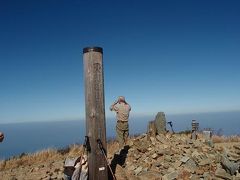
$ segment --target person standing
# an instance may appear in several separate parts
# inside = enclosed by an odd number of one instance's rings
[[[0,141],[1,143],[4,139],[4,135],[1,131],[0,133]]]
[[[119,96],[118,100],[111,105],[110,108],[111,111],[115,111],[116,113],[116,117],[117,121],[116,126],[116,137],[119,144],[119,147],[122,148],[126,145],[127,139],[129,135],[129,126],[128,124],[129,114],[131,110],[131,106],[125,101],[125,97],[123,96]]]

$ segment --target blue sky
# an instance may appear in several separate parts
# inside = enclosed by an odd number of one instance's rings
[[[124,95],[132,107],[132,113],[136,115],[143,115],[154,114],[159,111],[163,111],[168,114],[207,112],[240,110],[240,73],[239,69],[240,61],[240,1],[173,1],[99,1],[61,0],[17,1],[10,1],[0,1],[0,121],[4,123],[13,122],[79,119],[85,117],[82,53],[82,49],[87,46],[100,46],[104,48],[105,102],[107,116],[112,116],[108,108],[118,95]]]

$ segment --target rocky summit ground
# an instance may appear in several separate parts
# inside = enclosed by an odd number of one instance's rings
[[[182,134],[174,134],[158,135],[155,137],[151,137],[145,134],[129,139],[128,144],[125,148],[120,151],[117,151],[117,144],[114,142],[108,143],[108,159],[114,173],[115,173],[117,180],[169,180],[178,179],[189,180],[187,179],[195,180],[204,179],[202,180],[220,179],[235,180],[240,179],[239,167],[240,163],[240,142],[215,143],[213,144],[205,141],[201,136],[196,140],[191,140],[188,135]],[[23,155],[17,158],[13,158],[9,160],[2,161],[0,164],[0,180],[21,180],[40,179],[44,180],[49,179],[63,179],[63,164],[66,157],[75,157],[82,152],[82,145],[74,145],[70,147],[62,150],[54,150],[52,149],[28,155]]]

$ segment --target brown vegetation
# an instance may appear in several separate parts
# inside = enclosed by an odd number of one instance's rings
[[[8,160],[6,160],[0,161],[0,168],[1,172],[3,170],[13,169],[16,168],[20,166],[30,166],[37,162],[43,162],[47,160],[49,161],[49,160],[53,159],[57,159],[61,156],[60,155],[57,150],[53,149],[48,149],[43,151],[42,151],[27,155],[21,155],[17,157],[14,157]]]
[[[63,164],[66,157],[75,157],[81,155],[83,151],[83,146],[78,144],[74,144],[62,149],[49,149],[31,154],[22,154],[17,157],[14,157],[7,160],[0,161],[0,177],[2,176],[6,179],[14,177],[18,177],[18,179],[22,179],[26,180],[41,176],[42,179],[46,179],[51,176],[52,177],[56,176],[57,180],[58,178],[63,176]],[[137,157],[138,158],[143,158],[138,165],[145,165],[141,163],[148,158],[144,156],[147,156],[154,159],[151,161],[156,161],[155,157],[156,153],[148,155],[144,153],[140,155],[137,148],[137,142],[143,142],[147,139],[142,136],[138,137],[132,137],[128,140],[131,147],[128,155],[126,171],[130,169],[131,170],[136,163],[132,160]],[[189,139],[191,134],[176,134],[175,136],[170,134],[165,134],[167,135],[159,139],[164,141],[160,143],[158,139],[152,142],[152,139],[148,140],[151,146],[154,151],[156,144],[162,144],[162,149],[166,146],[171,146],[174,141],[178,146],[188,147],[189,145],[180,144],[184,142],[183,139]],[[217,136],[215,135],[211,138],[217,147],[218,148],[214,150],[218,150],[222,147],[229,147],[231,143],[233,145],[240,142],[240,136]],[[113,155],[119,150],[118,143],[113,139],[108,141],[107,147],[108,151],[108,156],[109,160],[116,159],[117,155]],[[174,153],[172,154],[179,156],[180,160],[182,157],[181,153],[176,155],[177,150],[175,144],[173,149],[168,149],[167,147],[166,153],[168,153],[165,158],[160,157],[161,163],[165,162],[170,155],[172,150]],[[190,173],[187,171],[179,171],[179,176],[183,179],[190,176]],[[205,144],[201,144],[200,149],[210,149]],[[156,168],[165,168],[164,164],[159,167],[156,164]],[[119,170],[120,166],[116,166],[116,174]],[[161,153],[158,147],[155,152]],[[139,167],[132,172],[137,173]],[[202,139],[202,135],[198,134],[199,138]],[[185,153],[189,151],[189,149],[185,149]],[[132,175],[127,173],[128,176]],[[179,143],[175,142],[179,140]],[[149,153],[153,151],[151,149]]]
[[[237,135],[233,136],[221,136],[213,135],[212,139],[214,143],[225,143],[236,142],[240,142],[240,136]]]
[[[54,161],[62,159],[64,159],[67,157],[75,157],[81,155],[83,151],[83,146],[78,144],[74,144],[62,149],[56,150],[58,149],[48,149],[31,154],[22,154],[16,157],[13,157],[7,160],[4,160],[0,161],[0,171],[13,169],[17,168],[21,166],[33,166],[31,165],[42,163],[46,161]],[[113,152],[118,148],[118,144],[114,141],[112,141],[108,143],[108,150],[109,152]]]

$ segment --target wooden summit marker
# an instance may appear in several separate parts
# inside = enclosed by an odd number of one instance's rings
[[[105,110],[104,95],[103,60],[103,49],[100,47],[87,47],[83,49],[84,79],[85,77],[85,97],[86,119],[86,135],[89,139],[90,151],[88,152],[89,172],[89,180],[107,180],[108,178],[107,163],[98,145],[98,138],[102,143],[103,148],[106,154],[107,153],[106,138],[106,133]]]

